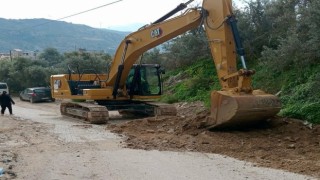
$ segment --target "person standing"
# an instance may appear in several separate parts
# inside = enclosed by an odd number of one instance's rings
[[[2,95],[0,97],[1,111],[1,115],[4,115],[4,113],[6,109],[7,107],[11,116],[12,114],[12,104],[16,104],[15,103],[12,99],[10,95],[6,93],[8,92],[4,91],[3,91]]]

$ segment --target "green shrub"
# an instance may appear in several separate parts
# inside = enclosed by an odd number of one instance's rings
[[[172,95],[165,95],[167,96],[162,96],[160,100],[161,102],[165,102],[170,104],[175,103],[180,101],[174,96]]]
[[[174,77],[178,77],[175,79],[180,79],[177,82],[169,87],[165,87],[165,92],[160,101],[164,102],[171,103],[182,101],[190,102],[193,101],[203,101],[206,106],[210,106],[210,94],[212,90],[217,90],[221,88],[217,77],[215,68],[212,59],[204,59],[195,62],[195,63],[188,67],[183,68],[167,73],[164,79],[168,81]],[[164,83],[167,84],[172,84],[170,83]]]
[[[312,123],[320,124],[320,110],[319,112],[320,106],[320,102],[315,102],[317,103],[306,103],[302,104],[296,103],[298,104],[289,105],[280,112],[280,115],[290,117],[306,120]]]
[[[316,102],[316,103],[305,104],[302,108],[301,110],[303,115],[304,115],[305,119],[309,121],[310,122],[320,124],[320,102]]]

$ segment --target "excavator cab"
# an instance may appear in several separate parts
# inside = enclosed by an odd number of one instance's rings
[[[130,96],[131,98],[134,96],[158,96],[162,94],[162,83],[161,76],[164,72],[160,67],[160,65],[156,64],[134,64],[132,67],[126,80],[126,86],[127,92]]]

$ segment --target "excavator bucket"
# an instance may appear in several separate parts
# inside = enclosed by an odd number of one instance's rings
[[[207,121],[207,125],[211,128],[239,127],[239,126],[243,127],[247,125],[251,125],[262,121],[275,116],[279,112],[281,108],[281,103],[278,97],[264,92],[260,90],[254,90],[251,94],[242,93],[244,94],[235,93],[228,91],[213,91],[211,94],[211,114]]]

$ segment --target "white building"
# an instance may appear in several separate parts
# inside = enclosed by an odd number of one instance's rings
[[[18,49],[12,49],[14,50],[11,50],[7,53],[0,53],[0,60],[11,59],[15,58],[22,57],[34,60],[38,59],[37,58],[38,52],[36,51],[25,51]]]

